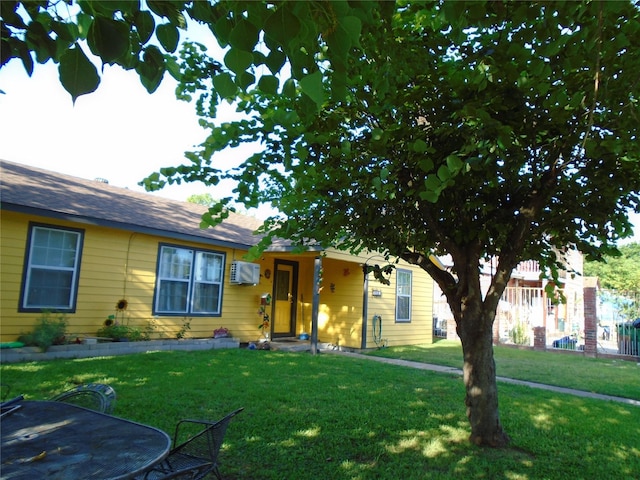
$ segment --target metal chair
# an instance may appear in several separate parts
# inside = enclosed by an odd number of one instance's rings
[[[104,413],[111,414],[115,407],[117,396],[115,391],[110,385],[98,383],[91,383],[84,386],[85,390],[86,389],[94,390],[99,392],[106,397],[107,406]]]
[[[82,385],[75,388],[55,396],[50,400],[70,403],[104,413],[111,413],[115,405],[116,395],[115,390],[110,386],[105,384],[101,384],[89,383],[91,384]]]
[[[244,409],[239,408],[216,422],[186,419],[179,421],[176,427],[173,443],[173,447],[168,456],[163,462],[155,466],[153,470],[147,472],[142,478],[146,480],[153,480],[184,479],[197,480],[205,478],[209,473],[213,473],[218,479],[222,480],[218,467],[218,457],[228,425],[232,418]]]

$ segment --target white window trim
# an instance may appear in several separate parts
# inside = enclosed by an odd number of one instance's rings
[[[396,298],[395,319],[396,323],[410,323],[412,314],[412,301],[413,273],[411,270],[397,269],[396,272]],[[399,318],[399,298],[408,298],[408,318]],[[409,294],[400,293],[400,285],[399,280],[400,274],[407,274],[409,277]]]
[[[32,224],[29,228],[29,234],[26,254],[24,279],[21,291],[20,306],[20,311],[34,311],[53,310],[58,312],[71,313],[75,312],[80,268],[80,263],[84,232],[82,230],[48,225]],[[76,236],[75,247],[75,256],[72,267],[44,265],[39,265],[34,263],[34,253],[36,233],[39,230],[58,231]],[[33,276],[32,273],[35,269],[65,272],[72,272],[71,283],[68,300],[66,305],[56,305],[52,304],[40,305],[34,305],[28,304]]]
[[[157,263],[156,283],[154,297],[153,315],[172,316],[217,317],[222,315],[223,294],[224,276],[226,256],[224,252],[170,244],[161,244],[158,252]],[[191,252],[191,260],[189,278],[185,279],[161,276],[162,257],[165,249],[173,249]],[[187,289],[186,311],[166,310],[160,310],[159,305],[161,300],[160,293],[163,281],[183,282],[188,284]],[[196,282],[194,273],[197,263],[197,253],[202,253],[209,254],[220,257],[220,267],[221,269],[219,282]],[[217,310],[210,312],[194,312],[194,299],[195,291],[194,287],[196,283],[219,285],[219,293]]]

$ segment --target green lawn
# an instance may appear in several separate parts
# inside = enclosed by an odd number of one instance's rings
[[[591,358],[583,356],[580,352],[533,351],[504,346],[494,346],[497,375],[505,377],[542,383],[610,395],[640,400],[640,365],[634,361]],[[460,341],[441,340],[433,344],[413,346],[385,348],[371,352],[372,355],[462,368],[462,351]]]
[[[502,421],[512,438],[512,447],[505,450],[480,449],[469,445],[466,439],[469,432],[463,403],[464,389],[460,377],[335,355],[235,349],[188,352],[161,352],[115,357],[1,365],[1,382],[12,385],[12,393],[24,393],[30,400],[47,398],[78,383],[101,382],[112,384],[119,396],[114,414],[171,431],[179,417],[215,419],[240,406],[246,410],[232,421],[221,457],[223,477],[230,479],[444,479],[457,478],[492,479],[588,479],[601,478],[636,479],[640,470],[640,407],[564,395],[500,383]],[[608,380],[612,380],[618,370],[612,369]]]

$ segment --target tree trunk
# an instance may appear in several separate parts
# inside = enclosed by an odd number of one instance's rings
[[[463,375],[466,392],[465,403],[471,428],[470,441],[479,446],[502,447],[506,446],[510,441],[501,424],[499,414],[495,363],[492,344],[493,340],[492,331],[493,317],[488,320],[486,312],[480,314],[481,318],[470,319],[463,313],[458,321],[458,330],[462,343],[464,361],[463,370]]]
[[[499,272],[483,302],[480,278],[479,250],[458,250],[457,255],[453,255],[457,280],[451,273],[440,268],[425,255],[413,252],[405,252],[402,258],[410,263],[419,265],[433,277],[446,297],[456,322],[456,330],[462,342],[463,352],[463,377],[466,390],[465,403],[471,428],[470,441],[477,445],[496,447],[504,447],[511,441],[504,431],[499,417],[495,362],[493,354],[493,334],[492,329],[498,302],[507,283],[514,263],[509,263]]]

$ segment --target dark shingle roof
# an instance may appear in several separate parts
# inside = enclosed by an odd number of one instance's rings
[[[2,209],[73,221],[81,223],[99,225],[179,239],[211,243],[222,246],[246,248],[257,243],[260,238],[252,233],[261,225],[261,221],[252,217],[231,213],[229,218],[215,228],[199,229],[201,215],[207,208],[193,203],[175,201],[110,185],[99,181],[88,180],[16,163],[0,160],[0,200]]]

